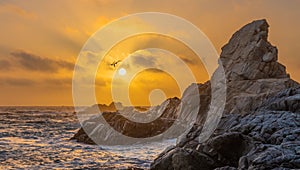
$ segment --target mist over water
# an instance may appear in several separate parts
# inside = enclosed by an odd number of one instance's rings
[[[80,125],[74,112],[73,107],[0,107],[0,169],[22,168],[29,169],[41,169],[60,168],[64,169],[79,168],[113,168],[124,169],[130,167],[149,168],[152,161],[156,158],[159,153],[167,147],[175,144],[175,140],[169,140],[162,142],[151,143],[139,145],[139,144],[127,146],[102,146],[82,144],[69,140],[76,132]]]

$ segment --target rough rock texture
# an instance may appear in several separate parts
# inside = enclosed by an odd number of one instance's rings
[[[221,169],[225,170],[238,169],[300,169],[300,85],[289,77],[283,65],[278,62],[278,50],[268,42],[268,23],[264,20],[257,20],[243,27],[233,35],[228,44],[223,47],[220,59],[220,65],[224,67],[227,89],[225,110],[217,128],[209,139],[200,143],[198,139],[203,128],[203,124],[206,119],[213,93],[216,89],[212,89],[211,85],[215,83],[214,79],[202,84],[194,84],[187,88],[180,103],[175,101],[166,101],[153,112],[166,112],[165,116],[158,129],[147,128],[142,131],[150,130],[145,134],[152,136],[165,129],[180,114],[186,112],[198,112],[195,123],[190,132],[178,140],[177,146],[171,146],[161,153],[151,165],[152,169]],[[128,134],[138,134],[140,130],[139,125],[133,125],[126,119],[119,116],[117,112],[106,113],[102,115],[112,122],[111,126],[118,130]],[[83,126],[91,133],[97,133],[101,141],[108,138],[113,142],[115,137],[110,130],[104,128],[97,123],[98,115],[84,122]],[[93,142],[82,128],[72,137],[78,141],[93,144]],[[195,97],[200,97],[199,107],[193,108]],[[194,93],[197,88],[200,95]],[[220,66],[215,75],[219,72]],[[139,118],[135,114],[133,117]]]
[[[131,107],[124,107],[119,103],[119,107],[115,107],[113,103],[108,106],[104,105],[94,105],[90,107],[78,114],[79,117],[82,116],[82,127],[78,131],[71,139],[80,142],[88,144],[99,144],[112,145],[129,144],[141,142],[142,137],[145,142],[154,141],[165,139],[172,139],[177,137],[187,130],[186,129],[194,123],[186,123],[191,121],[200,124],[204,122],[208,111],[211,97],[210,96],[211,87],[209,82],[202,84],[191,84],[184,92],[181,100],[176,97],[168,99],[158,106],[151,107],[145,113],[140,111],[144,109],[139,109]],[[100,109],[103,113],[98,114]],[[86,114],[93,116],[85,116]]]
[[[225,71],[227,82],[227,91],[226,108],[224,113],[232,113],[245,114],[259,107],[266,98],[278,92],[287,88],[294,87],[297,83],[290,79],[288,74],[286,73],[285,66],[277,62],[278,58],[278,50],[268,42],[268,28],[269,26],[266,20],[258,20],[246,25],[234,34],[228,43],[222,49],[220,60]]]
[[[300,87],[298,83],[290,79],[285,70],[284,66],[277,62],[278,56],[277,48],[271,45],[267,40],[268,34],[268,23],[264,20],[258,20],[246,25],[234,34],[227,45],[223,46],[220,61],[225,71],[227,87],[226,104],[223,116],[217,128],[212,136],[205,142],[199,143],[197,139],[201,132],[205,113],[199,113],[196,124],[185,137],[181,138],[176,146],[170,147],[163,152],[158,157],[151,165],[151,169],[273,169],[300,168]],[[207,86],[199,85],[203,92],[211,90]],[[208,93],[204,99],[210,101],[210,96]],[[207,106],[201,106],[201,108],[207,108]]]
[[[198,143],[195,139],[201,130],[190,131],[189,137],[184,143],[180,143],[176,146],[162,153],[154,162],[151,167],[153,169],[226,169],[260,169],[289,168],[300,169],[300,88],[292,88],[283,91],[266,101],[263,108],[255,113],[246,115],[234,114],[225,114],[222,118],[220,123],[214,134],[211,136],[209,140],[203,143]]]
[[[175,97],[168,99],[158,106],[148,108],[149,110],[142,112],[144,108],[124,107],[120,104],[115,107],[111,104],[110,106],[102,105],[94,105],[77,114],[82,123],[82,128],[70,139],[89,144],[95,144],[95,143],[103,145],[119,145],[124,144],[126,145],[136,143],[145,142],[160,141],[164,139],[173,139],[185,132],[196,122],[199,124],[204,123],[209,106],[210,100],[210,82],[203,84],[191,84],[184,92],[181,100]],[[99,110],[105,112],[99,113]],[[200,114],[203,116],[198,116]]]
[[[277,62],[278,56],[278,52],[277,48],[271,45],[267,40],[268,36],[268,28],[269,26],[266,20],[259,20],[251,23],[245,26],[234,34],[228,43],[222,48],[221,59],[224,68],[226,73],[226,76],[229,81],[244,80],[256,80],[260,79],[281,78],[290,78],[286,73],[284,66]]]
[[[161,112],[160,116],[153,121],[149,122],[145,121],[145,113],[141,113],[137,111],[133,112],[133,108],[128,108],[124,107],[122,111],[127,110],[124,112],[129,114],[126,117],[120,114],[119,111],[105,112],[93,116],[82,123],[83,128],[80,128],[79,130],[71,139],[88,144],[95,144],[95,140],[99,144],[118,144],[123,141],[119,140],[118,132],[128,137],[139,138],[147,138],[155,136],[160,134],[169,128],[174,123],[178,116],[178,111],[181,100],[175,97],[168,99],[159,106],[153,108],[153,110],[150,110],[148,116],[152,113],[155,115],[156,112]],[[130,138],[123,142],[131,143]],[[108,126],[104,126],[104,118],[106,123],[107,121]],[[132,144],[134,141],[132,138]],[[130,117],[133,121],[129,119]],[[110,129],[113,128],[114,130]],[[91,110],[91,108],[88,109]]]

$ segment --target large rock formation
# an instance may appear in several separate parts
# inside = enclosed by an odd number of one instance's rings
[[[228,43],[222,48],[222,52],[220,58],[226,73],[227,81],[247,80],[251,80],[279,78],[290,78],[286,73],[284,66],[277,62],[278,56],[278,52],[277,48],[271,45],[267,40],[268,36],[268,28],[269,26],[266,20],[259,20],[251,23],[245,26],[234,34]]]
[[[268,23],[264,20],[258,20],[246,25],[234,34],[228,43],[222,49],[219,66],[211,81],[201,84],[194,84],[187,88],[180,102],[178,98],[169,99],[149,112],[149,116],[153,118],[153,115],[163,115],[158,121],[159,126],[155,128],[149,124],[149,126],[140,126],[119,115],[118,111],[108,112],[93,117],[83,122],[83,126],[89,134],[88,136],[82,128],[72,137],[78,141],[93,144],[93,140],[89,137],[94,134],[102,141],[114,142],[117,134],[99,124],[103,116],[114,129],[129,136],[136,135],[142,135],[135,138],[153,136],[169,127],[180,114],[187,112],[194,112],[198,114],[194,125],[188,133],[179,139],[176,146],[171,146],[158,156],[151,166],[151,169],[275,169],[300,168],[300,85],[291,79],[282,64],[278,63],[278,50],[268,42]],[[202,131],[205,120],[209,118],[208,111],[211,107],[210,102],[218,96],[212,96],[213,92],[218,92],[219,88],[213,89],[211,85],[225,82],[218,82],[218,72],[222,66],[225,72],[227,90],[225,107],[221,120],[210,139],[199,142],[199,137]],[[139,119],[139,113],[127,108],[128,117]],[[191,107],[198,101],[194,98],[200,96],[199,107]],[[200,93],[195,95],[195,89]]]
[[[152,165],[152,169],[214,169],[216,168],[225,169],[257,169],[292,168],[300,169],[300,92],[300,88],[291,88],[282,91],[273,97],[266,100],[261,109],[252,114],[243,115],[237,114],[225,114],[222,118],[218,128],[208,141],[203,143],[199,143],[191,137],[187,143],[177,145],[176,147],[170,148],[159,156]],[[191,131],[190,136],[196,137],[199,131]]]
[[[278,58],[278,53],[277,48],[271,45],[268,41],[268,23],[264,20],[258,20],[246,25],[233,35],[228,44],[223,47],[220,60],[225,72],[227,89],[226,104],[223,116],[215,132],[207,141],[200,143],[197,140],[202,130],[204,116],[207,109],[200,110],[197,120],[198,121],[187,135],[179,140],[177,145],[169,148],[157,157],[151,166],[152,169],[247,169],[300,168],[300,145],[299,141],[300,129],[300,87],[298,83],[292,80],[286,72],[284,66],[277,62]],[[197,85],[205,92],[210,91],[209,82],[204,85]],[[200,100],[210,101],[211,96],[207,94]],[[205,105],[200,108],[206,108],[209,106]]]
[[[294,87],[297,83],[290,79],[288,74],[287,74],[283,65],[277,62],[278,58],[278,50],[268,42],[268,28],[269,26],[266,20],[257,20],[245,26],[235,33],[230,40],[222,49],[220,60],[225,71],[227,82],[227,93],[225,113],[231,113],[246,114],[260,106],[266,98],[277,93],[277,92],[290,87]]]

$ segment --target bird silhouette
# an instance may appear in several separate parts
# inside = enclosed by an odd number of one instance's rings
[[[122,61],[120,60],[116,61],[114,61],[113,63],[109,64],[114,67],[120,62]]]

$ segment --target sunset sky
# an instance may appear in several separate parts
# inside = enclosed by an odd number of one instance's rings
[[[230,0],[226,1],[204,0],[167,0],[163,1],[159,0],[83,0],[73,1],[67,0],[40,1],[36,0],[20,1],[11,1],[1,0],[0,5],[0,88],[0,105],[72,105],[72,80],[74,65],[81,49],[90,36],[104,25],[120,17],[139,12],[164,12],[179,16],[193,23],[207,35],[219,53],[221,52],[221,47],[228,42],[232,34],[244,25],[256,19],[266,18],[270,26],[269,39],[273,45],[277,46],[279,50],[279,61],[284,64],[294,80],[300,81],[300,62],[299,58],[300,42],[300,1],[296,0],[285,1],[281,0]],[[172,90],[165,93],[178,94],[178,90],[171,77],[154,70],[149,70],[136,77],[135,82],[129,89],[133,100],[138,104],[146,103],[139,98],[144,98],[150,91],[144,92],[140,88],[146,84],[150,84],[147,89],[157,88],[158,84],[162,88],[168,90],[172,83]],[[102,82],[98,80],[96,90],[109,89],[109,80]],[[96,97],[99,102],[108,104],[111,99],[106,93]],[[149,51],[132,51],[126,52],[134,55],[147,56]],[[138,48],[133,42],[126,42],[125,50]],[[206,74],[196,76],[197,81],[202,82],[209,78]],[[101,77],[111,75],[113,70],[109,66]],[[151,80],[144,77],[150,72],[154,72]],[[167,54],[154,51],[152,55],[167,55]],[[162,82],[155,84],[149,82],[153,81],[158,82],[163,79],[169,83]],[[137,90],[138,96],[132,92],[132,88]],[[141,59],[137,57],[134,63],[138,63]],[[109,63],[115,59],[108,59]],[[158,43],[161,39],[156,37]],[[173,45],[177,47],[181,45]]]

